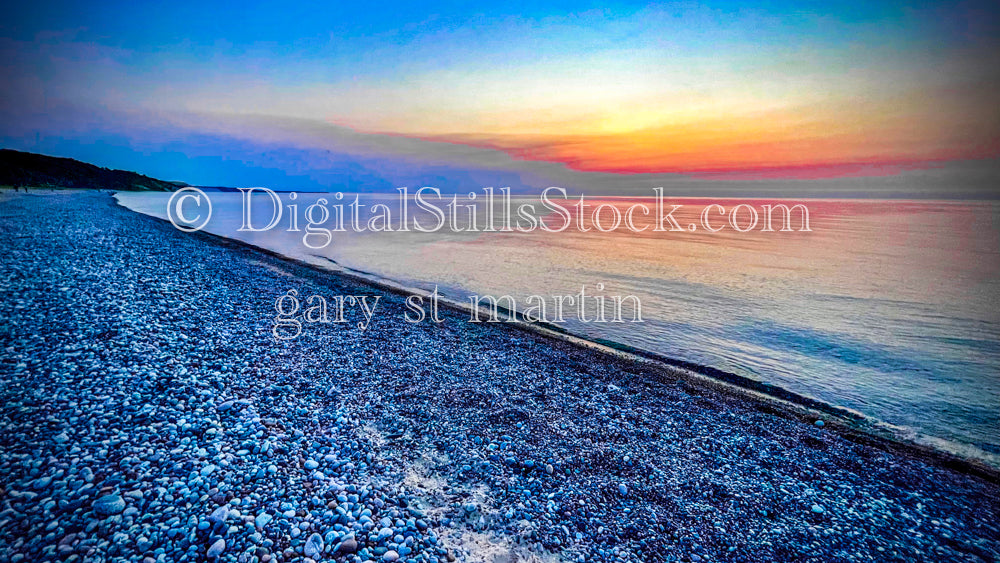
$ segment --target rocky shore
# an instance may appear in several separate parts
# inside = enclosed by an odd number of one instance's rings
[[[9,196],[0,202],[0,396],[0,563],[47,561],[230,561],[234,562],[305,561],[995,561],[1000,559],[1000,488],[995,481],[890,448],[676,374],[501,324],[471,324],[458,312],[443,311],[444,323],[405,323],[403,297],[210,237],[178,232],[170,224],[120,208],[107,194],[74,194]],[[291,288],[305,295],[380,294],[380,312],[364,332],[346,324],[310,325],[298,339],[283,342],[272,337],[275,300]]]

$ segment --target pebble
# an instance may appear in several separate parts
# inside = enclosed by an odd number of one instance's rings
[[[273,518],[270,514],[266,512],[262,512],[256,516],[255,521],[255,526],[259,529],[263,529],[267,524],[271,522]]]
[[[352,538],[348,538],[350,539],[343,540],[337,547],[335,551],[338,554],[352,554],[358,551],[358,542]]]
[[[227,518],[229,514],[229,509],[227,505],[223,505],[216,508],[208,517],[209,522],[216,523],[220,523],[224,522]]]
[[[316,559],[320,557],[323,551],[324,545],[324,538],[317,533],[313,533],[307,540],[304,547],[304,554],[308,557]]]
[[[217,558],[225,551],[226,547],[226,541],[220,538],[213,543],[208,549],[206,554],[208,558]]]
[[[693,402],[684,385],[657,385],[653,393],[603,393],[603,385],[628,375],[578,349],[570,361],[533,365],[552,349],[539,338],[524,339],[499,327],[475,327],[456,319],[438,328],[374,323],[362,338],[349,330],[313,331],[306,340],[278,343],[263,329],[273,318],[252,304],[276,296],[285,279],[274,272],[293,269],[301,291],[320,292],[328,288],[297,267],[260,254],[246,261],[240,251],[176,233],[167,224],[125,211],[104,195],[62,196],[59,204],[32,197],[30,220],[17,220],[18,199],[0,201],[0,242],[10,260],[0,260],[0,282],[8,299],[0,314],[0,345],[8,370],[0,387],[9,416],[0,417],[0,501],[0,551],[5,561],[122,561],[130,563],[212,560],[229,563],[406,561],[426,563],[475,559],[470,534],[514,541],[527,559],[623,563],[650,561],[754,561],[777,550],[854,563],[885,559],[879,547],[900,561],[968,559],[967,545],[986,560],[999,559],[995,510],[996,486],[960,476],[948,469],[838,438],[799,440],[801,423],[756,410],[735,399],[718,408],[713,390]],[[408,471],[430,469],[434,491],[411,485]],[[802,523],[788,507],[804,503],[812,522]],[[816,511],[809,500],[836,507],[834,519]],[[518,349],[516,356],[494,348],[495,338]],[[372,440],[373,428],[387,428],[391,441]],[[442,461],[413,465],[425,455]],[[239,393],[252,400],[222,400]]]
[[[96,514],[103,516],[109,516],[121,513],[125,510],[126,504],[123,498],[116,494],[110,494],[101,497],[93,502],[93,509]]]

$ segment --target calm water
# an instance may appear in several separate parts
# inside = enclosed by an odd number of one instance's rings
[[[240,194],[211,193],[214,215],[206,230],[314,261],[334,260],[341,265],[421,288],[439,286],[444,294],[464,301],[469,294],[527,296],[577,293],[584,284],[589,292],[638,296],[645,323],[597,324],[569,320],[563,326],[572,332],[619,342],[761,380],[907,428],[997,464],[1000,447],[1000,204],[988,202],[808,201],[812,232],[617,232],[452,233],[336,233],[334,243],[322,250],[311,250],[302,245],[301,234],[276,229],[265,233],[240,233]],[[119,194],[120,201],[135,210],[164,218],[168,194]],[[695,221],[703,205],[749,203],[759,209],[767,200],[674,200],[686,206],[676,215],[683,226]],[[591,204],[609,203],[623,209],[641,200],[636,198],[590,199]],[[319,196],[300,195],[300,209]]]

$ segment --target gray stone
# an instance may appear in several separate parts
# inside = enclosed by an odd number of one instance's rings
[[[358,549],[358,543],[355,539],[351,538],[343,541],[338,545],[335,551],[335,554],[351,554],[355,553]]]

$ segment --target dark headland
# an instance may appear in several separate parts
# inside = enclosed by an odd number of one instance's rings
[[[160,180],[133,172],[103,168],[73,159],[45,155],[8,149],[0,149],[0,186],[9,186],[17,188],[59,188],[127,191],[171,191],[186,185],[182,182],[171,182]]]
[[[446,310],[443,323],[405,324],[403,296],[206,235],[181,233],[165,222],[127,211],[103,193],[29,194],[0,199],[0,396],[0,553],[4,561],[430,561],[996,561],[1000,556],[1000,490],[995,480],[871,440],[676,373],[507,325],[467,323],[465,315]],[[306,295],[379,294],[381,313],[364,332],[342,324],[309,329],[297,340],[282,342],[271,337],[275,300],[291,287]]]

